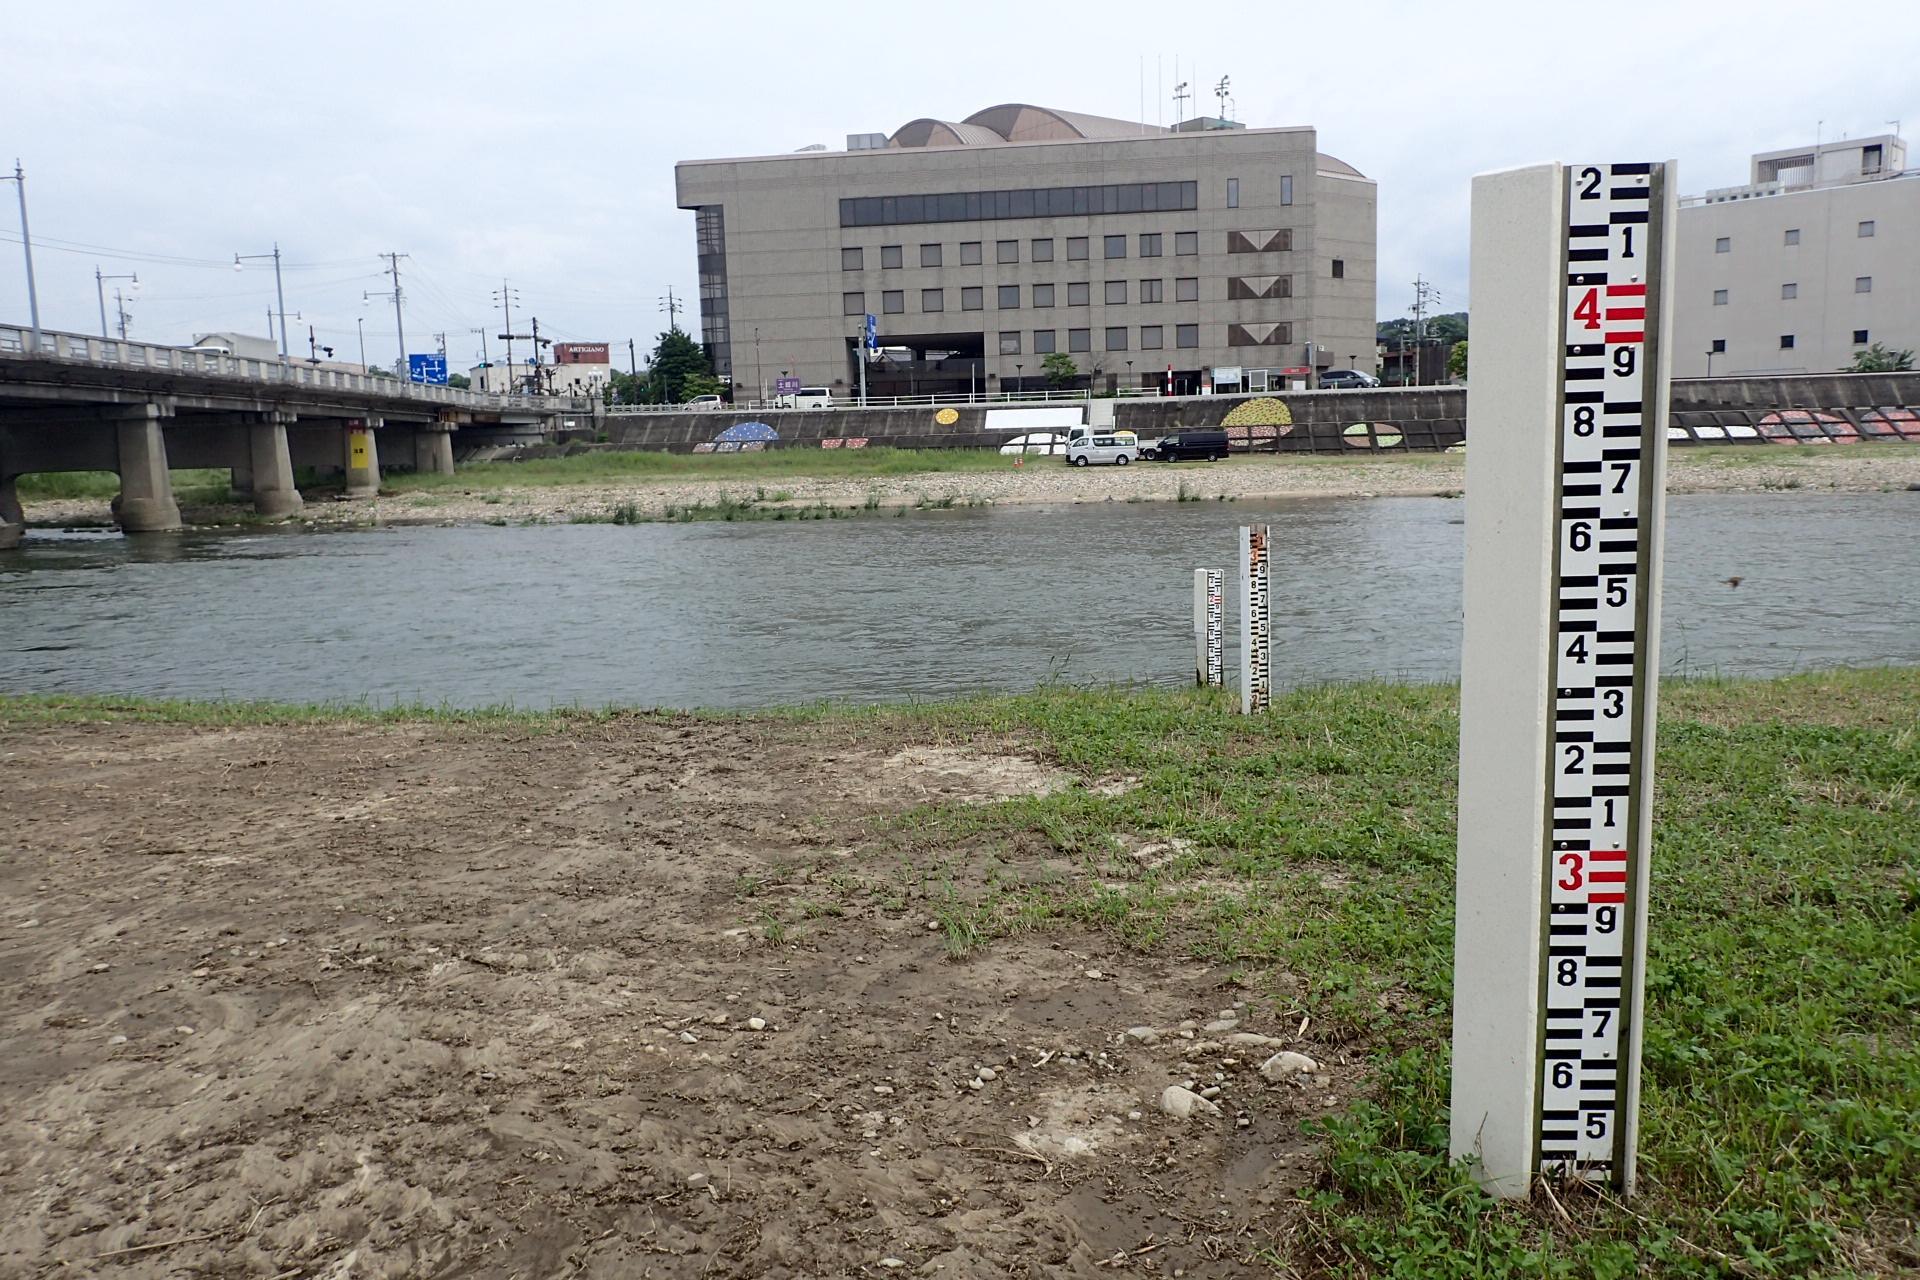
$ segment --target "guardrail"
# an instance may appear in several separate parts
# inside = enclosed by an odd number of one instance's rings
[[[158,345],[41,330],[39,351],[31,351],[32,330],[17,326],[0,326],[0,356],[25,356],[68,363],[142,371],[193,373],[259,383],[351,391],[463,408],[514,409],[559,414],[592,412],[590,399],[486,393],[451,387],[405,382],[396,378],[304,365],[291,360],[251,358]]]
[[[1085,390],[1050,390],[1036,392],[928,394],[900,396],[867,396],[864,405],[855,397],[836,398],[831,407],[836,411],[878,408],[990,405],[1032,403],[1085,403],[1091,398]],[[717,406],[682,404],[612,406],[606,411],[613,414],[629,414],[685,412],[723,412],[809,413],[815,410],[789,406],[773,400],[750,400]],[[1161,398],[1158,388],[1122,388],[1109,398],[1126,399]]]

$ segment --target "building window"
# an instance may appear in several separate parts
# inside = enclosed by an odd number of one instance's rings
[[[942,245],[937,244],[921,244],[920,249],[920,266],[925,267],[938,267],[942,265]]]
[[[864,292],[853,291],[843,293],[843,315],[865,315]]]
[[[1055,306],[1055,285],[1050,284],[1036,284],[1032,286],[1032,305],[1037,308],[1045,307],[1049,308]]]
[[[858,247],[843,248],[841,252],[842,266],[842,271],[855,271],[863,269],[863,249]]]
[[[1038,238],[1031,241],[1031,262],[1049,262],[1054,260],[1054,253],[1053,240],[1049,238]]]
[[[1883,144],[1874,144],[1862,147],[1862,176],[1871,176],[1881,173],[1883,166]]]
[[[1872,289],[1872,279],[1869,275],[1855,278],[1854,287],[1855,294],[1871,293]]]
[[[903,265],[903,250],[901,245],[883,245],[881,249],[881,265],[883,269],[900,269]]]
[[[1723,306],[1728,304],[1728,289],[1718,289],[1713,291],[1713,305],[1718,306]]]
[[[999,354],[1004,356],[1022,354],[1021,334],[1019,331],[1000,331],[999,336]]]
[[[1127,236],[1122,235],[1107,235],[1103,237],[1103,256],[1107,259],[1124,259],[1127,255]]]
[[[997,305],[999,309],[1018,309],[1020,305],[1020,285],[1000,285],[998,288]]]
[[[1857,234],[1858,238],[1870,238],[1875,236],[1875,220],[1863,220],[1858,223]]]
[[[1191,256],[1198,254],[1198,231],[1175,232],[1175,250],[1176,256]]]
[[[1144,258],[1162,256],[1162,233],[1142,233],[1139,237],[1139,256]]]
[[[1068,237],[1067,242],[1067,259],[1071,261],[1088,260],[1088,237]]]
[[[1332,260],[1331,267],[1331,278],[1338,279],[1344,279],[1344,260],[1336,258]]]
[[[1068,306],[1087,306],[1090,302],[1090,285],[1085,282],[1069,282]]]
[[[961,242],[960,247],[960,265],[980,265],[982,261],[982,242]]]
[[[1789,334],[1780,335],[1779,346],[1781,350],[1788,350],[1795,348],[1795,335]]]
[[[983,309],[983,288],[979,286],[962,287],[962,311],[975,311]]]
[[[1176,278],[1176,302],[1190,302],[1199,300],[1199,278]]]
[[[1128,329],[1123,326],[1106,327],[1105,334],[1105,351],[1126,351],[1128,347]]]
[[[883,314],[899,314],[905,312],[904,297],[904,290],[888,290],[883,292]]]
[[[1034,353],[1039,354],[1049,354],[1056,351],[1056,340],[1055,331],[1051,330],[1034,331],[1033,338]]]
[[[1797,298],[1797,283],[1784,283],[1781,287],[1781,298],[1784,300],[1792,300]]]
[[[1104,289],[1104,301],[1106,305],[1124,305],[1127,300],[1127,283],[1123,281],[1106,281]]]
[[[1069,352],[1086,352],[1091,350],[1090,343],[1090,328],[1069,329]]]
[[[1787,229],[1784,233],[1784,244],[1788,246],[1798,245],[1800,242],[1800,229]]]
[[[1280,203],[1284,206],[1290,206],[1293,202],[1293,181],[1291,175],[1281,175],[1281,198]]]
[[[1163,327],[1158,325],[1142,326],[1140,346],[1144,350],[1158,350],[1163,348]]]
[[[1726,350],[1726,339],[1713,339],[1711,342],[1711,351],[1716,354],[1723,354]]]
[[[922,312],[935,313],[944,311],[944,290],[939,288],[922,289]]]
[[[1160,303],[1163,299],[1163,281],[1158,278],[1139,281],[1139,303]]]
[[[1195,348],[1199,347],[1198,324],[1181,324],[1176,327],[1176,348]]]
[[[1729,253],[1731,245],[1730,237],[1718,237],[1715,242],[1715,253]]]
[[[1018,244],[1018,240],[1001,240],[996,242],[996,260],[998,264],[1016,264],[1020,261]]]
[[[1854,330],[1852,336],[1852,343],[1855,345],[1866,345],[1869,341],[1869,331],[1864,329],[1859,330]]]
[[[1226,186],[1226,208],[1239,208],[1239,180],[1235,178],[1228,178]]]
[[[847,227],[1143,213],[1195,210],[1199,207],[1196,181],[1134,183],[1100,186],[1064,187],[842,198],[839,202],[840,226]]]

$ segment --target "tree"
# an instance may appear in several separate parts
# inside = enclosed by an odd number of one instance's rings
[[[661,335],[649,360],[649,379],[654,392],[648,399],[663,403],[681,403],[687,399],[686,385],[688,378],[695,374],[711,376],[711,368],[702,347],[676,325]]]
[[[724,393],[725,385],[711,373],[697,372],[688,375],[682,385],[681,392],[682,400],[690,400],[702,395],[719,395]]]
[[[1453,344],[1465,340],[1468,336],[1468,318],[1465,312],[1438,315],[1429,317],[1426,323],[1426,334],[1429,339],[1451,348]]]
[[[1468,372],[1468,341],[1463,339],[1454,343],[1450,351],[1447,364],[1447,370],[1450,376],[1456,379],[1465,380]]]
[[[1069,354],[1056,351],[1047,354],[1042,362],[1042,371],[1050,388],[1057,389],[1064,387],[1079,376],[1077,366]]]
[[[1904,372],[1912,370],[1914,353],[1911,349],[1895,351],[1888,349],[1881,343],[1875,342],[1866,349],[1856,353],[1853,363],[1842,371],[1862,373]]]
[[[448,376],[448,385],[453,388],[460,389],[471,389],[471,381],[467,375],[453,373]]]

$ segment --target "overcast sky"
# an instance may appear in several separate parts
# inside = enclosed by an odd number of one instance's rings
[[[1140,114],[1143,59],[1147,119],[1171,121],[1173,70],[1208,86],[1230,74],[1237,118],[1251,126],[1316,125],[1321,146],[1379,182],[1379,316],[1404,315],[1417,272],[1438,283],[1443,311],[1466,307],[1469,181],[1473,173],[1548,159],[1678,159],[1683,192],[1745,181],[1749,152],[1885,131],[1896,118],[1920,136],[1920,27],[1906,3],[1863,0],[1829,16],[1809,3],[1369,4],[966,3],[937,5],[691,4],[160,4],[112,1],[87,5],[10,4],[0,35],[0,158],[25,164],[43,326],[98,332],[94,271],[140,274],[130,337],[176,343],[208,329],[264,333],[274,289],[269,265],[233,272],[232,255],[282,249],[298,347],[309,324],[346,359],[357,359],[356,317],[364,315],[368,358],[390,362],[397,347],[393,312],[378,253],[400,250],[408,347],[428,351],[441,330],[459,368],[502,328],[494,297],[504,277],[556,338],[649,344],[664,324],[663,294],[694,299],[693,216],[673,207],[676,159],[785,152],[929,115],[955,120],[996,102],[1023,101],[1131,119]],[[10,183],[0,193],[0,318],[25,322],[28,305]]]

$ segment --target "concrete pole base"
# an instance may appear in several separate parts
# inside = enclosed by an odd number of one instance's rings
[[[366,427],[350,427],[343,433],[346,457],[344,496],[350,499],[363,499],[377,496],[380,485],[378,450],[374,431]]]
[[[304,507],[303,498],[294,486],[285,422],[267,422],[248,427],[249,472],[252,478],[252,498],[256,513],[267,518],[284,518],[298,514]]]
[[[15,476],[0,477],[0,550],[12,549],[19,546],[25,535],[24,512],[18,498]]]
[[[179,509],[171,489],[164,435],[158,415],[119,423],[117,430],[121,492],[114,504],[114,512],[121,529],[126,533],[166,532],[182,528]]]
[[[421,429],[415,432],[414,440],[416,473],[447,475],[455,474],[450,431],[443,430]]]

